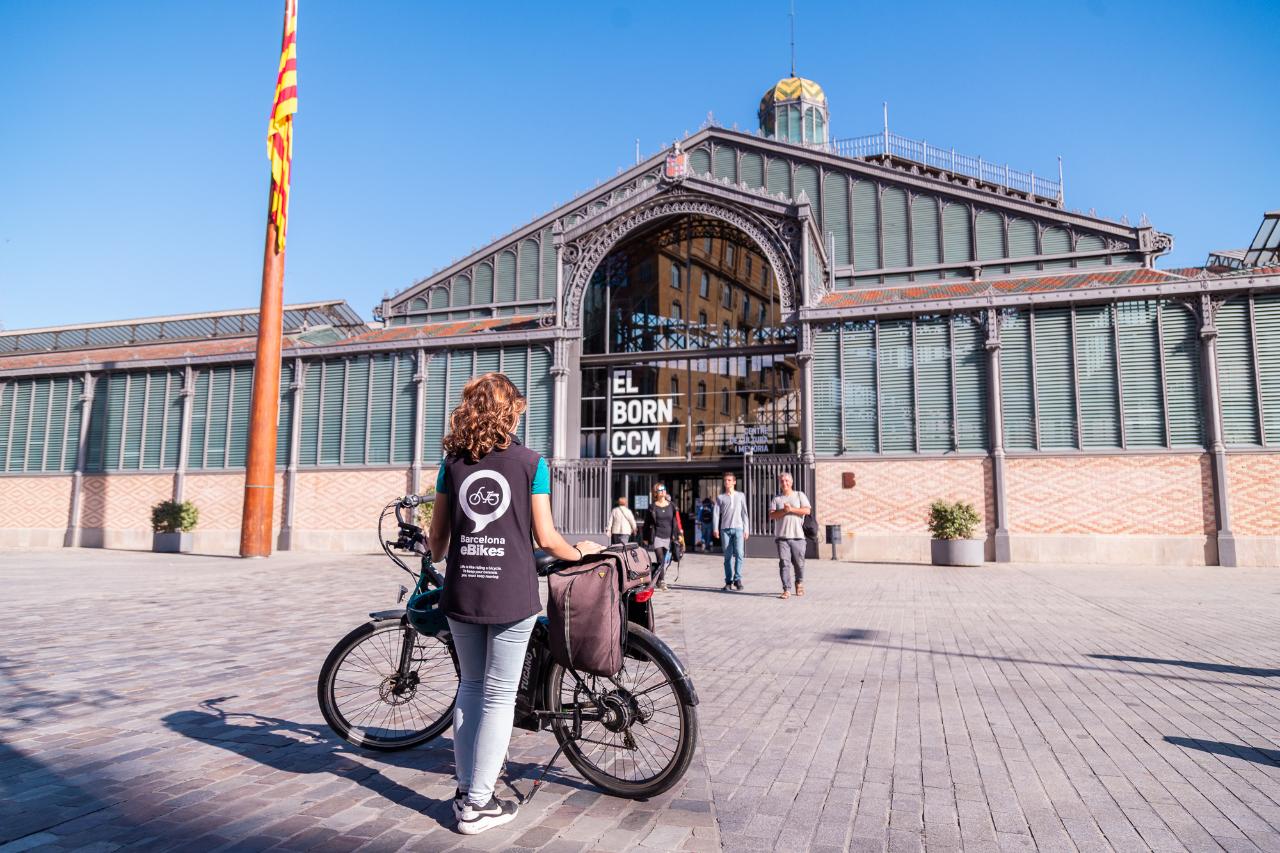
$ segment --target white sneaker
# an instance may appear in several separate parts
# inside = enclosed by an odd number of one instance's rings
[[[507,823],[514,819],[518,813],[518,806],[514,801],[504,800],[491,796],[489,802],[483,806],[476,806],[468,801],[463,804],[457,825],[460,834],[475,835]]]

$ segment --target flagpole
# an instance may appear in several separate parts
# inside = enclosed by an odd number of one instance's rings
[[[284,251],[277,238],[277,228],[271,209],[274,181],[269,182],[268,204],[257,342],[254,367],[241,530],[240,557],[266,557],[272,554],[276,446],[282,347],[282,330]],[[289,21],[289,0],[285,1],[285,25],[286,33]]]

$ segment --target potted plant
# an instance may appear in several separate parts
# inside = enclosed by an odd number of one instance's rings
[[[189,552],[191,548],[191,532],[198,522],[198,511],[192,503],[169,500],[156,504],[152,509],[151,519],[153,528],[153,552],[174,553]]]
[[[980,566],[984,561],[984,538],[974,538],[974,534],[982,518],[970,503],[960,501],[952,503],[936,499],[931,505],[928,526],[933,538],[931,542],[932,565],[963,566]]]

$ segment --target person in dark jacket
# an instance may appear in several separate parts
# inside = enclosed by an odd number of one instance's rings
[[[576,560],[601,547],[586,540],[570,546],[555,529],[551,511],[549,470],[545,458],[521,444],[514,434],[527,403],[511,381],[502,373],[488,373],[468,381],[450,418],[450,430],[442,442],[446,453],[439,470],[429,541],[431,554],[448,554],[441,606],[448,619],[458,659],[460,682],[454,712],[453,734],[457,785],[453,806],[461,834],[477,834],[515,818],[518,804],[494,797],[497,778],[510,741],[516,692],[530,634],[541,607],[532,541],[559,559]]]
[[[665,590],[669,587],[665,580],[665,570],[676,538],[683,536],[683,526],[678,512],[671,500],[664,484],[660,482],[654,486],[649,508],[646,510],[643,541],[654,553],[658,589]]]

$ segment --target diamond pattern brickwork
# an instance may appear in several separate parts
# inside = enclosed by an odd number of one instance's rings
[[[1214,534],[1215,526],[1210,460],[1207,454],[1154,454],[1150,455],[1019,457],[1007,459],[1007,500],[1010,533],[1065,534],[1196,535]]]
[[[951,459],[872,459],[853,461],[820,461],[817,465],[817,509],[820,524],[841,523],[846,532],[880,532],[927,533],[928,507],[936,499],[969,501],[983,514],[983,525],[994,525],[994,506],[989,461],[980,457],[962,457]],[[842,488],[842,473],[854,473],[856,484],[852,489]]]
[[[0,477],[0,529],[52,529],[66,526],[69,515],[72,477],[55,476],[51,477]]]
[[[409,487],[409,475],[406,469],[395,469],[300,472],[298,476],[294,525],[299,530],[372,530],[383,507],[392,500],[405,494]],[[423,483],[434,482],[424,472]],[[371,532],[370,543],[375,542]]]
[[[151,508],[157,503],[172,498],[173,474],[163,474],[127,475],[86,475],[82,481],[81,528],[97,529],[151,531]]]
[[[1280,536],[1280,454],[1247,453],[1227,456],[1231,527],[1236,535],[1261,536]]]

